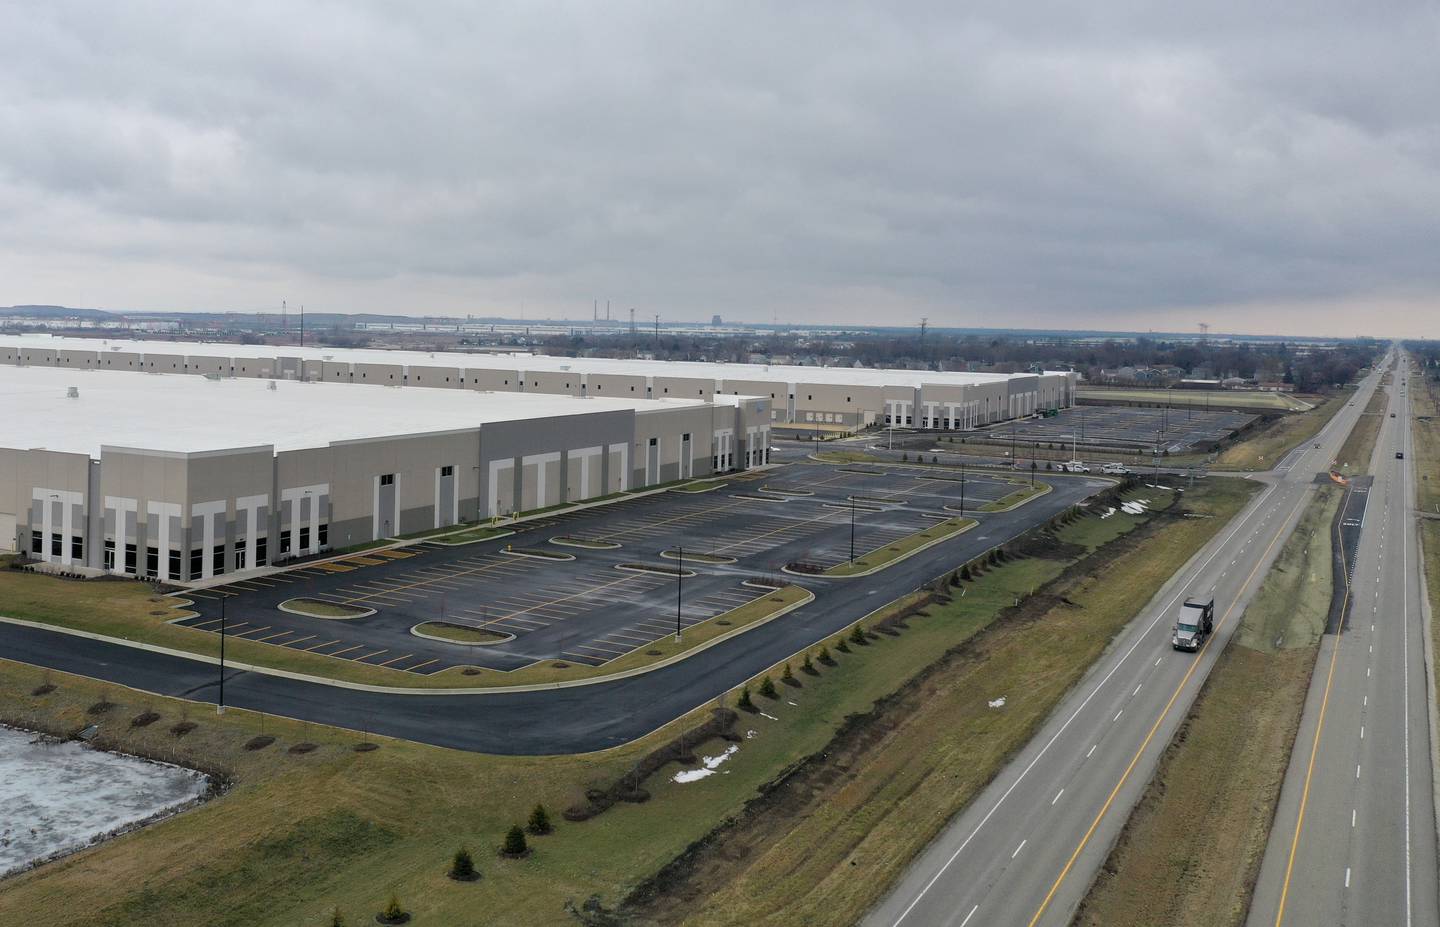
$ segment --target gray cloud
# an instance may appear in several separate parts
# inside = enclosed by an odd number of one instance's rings
[[[1296,6],[1224,2],[1183,7],[1103,0],[1100,4],[568,4],[539,5],[268,3],[224,7],[157,3],[8,5],[0,38],[0,302],[249,310],[290,298],[321,310],[507,313],[583,317],[594,295],[669,317],[879,321],[1089,327],[1190,327],[1201,313],[1237,329],[1293,331],[1418,331],[1440,286],[1440,125],[1434,88],[1440,85],[1440,23],[1433,5],[1326,2]]]

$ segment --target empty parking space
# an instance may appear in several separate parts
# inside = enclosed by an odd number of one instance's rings
[[[677,620],[682,630],[753,601],[764,592],[741,584],[749,578],[776,574],[788,563],[802,560],[832,566],[850,556],[852,532],[856,555],[885,546],[954,514],[962,495],[968,511],[1015,490],[1013,482],[988,474],[949,475],[903,468],[791,465],[703,494],[660,493],[515,526],[515,535],[462,546],[425,541],[392,551],[371,551],[188,593],[200,615],[176,622],[201,632],[218,632],[221,600],[227,612],[226,634],[276,646],[425,675],[464,664],[511,670],[545,660],[600,666],[675,633]],[[433,620],[493,631],[502,639],[487,645],[467,645],[417,636],[410,629]],[[375,611],[362,617],[328,620],[280,611],[281,602],[300,597]],[[678,550],[724,558],[724,563],[686,558],[683,582],[672,574],[619,569],[630,564],[675,566]],[[550,547],[549,539],[560,534],[608,540],[619,547],[600,549]],[[551,560],[517,555],[527,547],[566,552],[574,560]]]
[[[1241,413],[1184,409],[1164,409],[1098,406],[1080,406],[1059,412],[1056,416],[999,424],[986,429],[987,435],[1008,441],[1013,434],[1018,441],[1069,442],[1073,439],[1080,444],[1106,444],[1124,447],[1151,448],[1157,445],[1174,453],[1215,443],[1252,421],[1254,416]]]

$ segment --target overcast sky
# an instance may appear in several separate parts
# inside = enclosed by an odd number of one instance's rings
[[[593,297],[642,318],[819,321],[977,326],[1192,330],[1202,320],[1220,332],[1440,334],[1440,3],[1428,2],[1065,2],[553,4],[452,3],[30,3],[0,0],[0,301],[127,309],[270,310],[284,298],[313,310],[588,318]]]

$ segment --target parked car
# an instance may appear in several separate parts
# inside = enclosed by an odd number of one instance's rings
[[[1091,469],[1080,460],[1072,460],[1061,465],[1064,471],[1074,473],[1089,473]]]
[[[1394,454],[1396,459],[1404,459],[1404,455],[1403,451],[1398,451]]]
[[[1129,468],[1118,462],[1106,463],[1102,468],[1102,472],[1106,474],[1117,475],[1126,475],[1131,472]]]

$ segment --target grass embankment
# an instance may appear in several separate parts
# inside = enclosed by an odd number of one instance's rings
[[[824,571],[822,575],[837,577],[851,576],[882,568],[925,547],[968,530],[979,523],[973,519],[962,517],[955,517],[937,523],[923,530],[880,548],[871,551],[851,561],[842,562]]]
[[[1387,392],[1377,389],[1342,446],[1335,461],[1336,471],[1347,476],[1369,474],[1375,445],[1386,412],[1387,404]]]
[[[191,612],[173,607],[174,599],[154,595],[144,583],[123,580],[82,582],[5,569],[5,558],[0,558],[0,614],[218,658],[219,635],[169,624],[172,619]],[[561,661],[543,660],[510,672],[475,666],[468,675],[460,665],[431,675],[419,675],[230,636],[225,643],[228,661],[359,683],[404,688],[479,688],[543,684],[596,677],[674,655],[673,641],[661,647],[662,655],[640,660],[633,653],[597,668]],[[790,585],[774,593],[784,600],[780,605],[764,605],[772,596],[742,606],[686,630],[682,646],[686,650],[721,634],[750,624],[809,594]]]
[[[916,618],[898,640],[877,639],[867,650],[866,662],[917,643],[942,656],[932,667],[870,713],[847,724],[848,735],[824,745],[824,758],[770,789],[734,826],[723,827],[660,898],[638,912],[661,923],[712,924],[763,923],[854,925],[953,815],[964,808],[1033,734],[1119,631],[1172,575],[1250,499],[1257,486],[1234,480],[1212,479],[1185,496],[1186,508],[1211,518],[1161,518],[1100,553],[999,621],[993,620],[1009,603],[1006,586],[1020,596],[1057,577],[1081,550],[1074,540],[1076,524],[1057,532],[1058,543],[1035,546],[1068,559],[1022,559],[989,574],[947,604],[928,606],[930,617]],[[783,729],[828,697],[829,687],[814,695],[783,690],[785,702],[763,710],[778,716],[772,726]],[[915,674],[915,662],[892,667],[892,689]],[[1135,525],[1141,519],[1119,513],[1106,533]],[[840,706],[821,705],[827,717],[842,718]],[[989,708],[989,701],[1004,695],[1004,708]]]
[[[689,483],[685,485],[677,487],[671,491],[683,493],[702,493],[712,491],[728,485],[727,481],[719,480],[704,480]]]
[[[1416,504],[1419,512],[1440,517],[1440,381],[1432,379],[1422,370],[1406,374],[1407,390],[1410,394],[1412,419],[1410,423],[1416,482]],[[1423,517],[1418,520],[1432,623],[1433,666],[1440,667],[1440,521],[1435,517]],[[1440,702],[1440,674],[1436,674],[1436,698]]]
[[[1311,411],[1286,415],[1255,435],[1224,450],[1217,458],[1211,469],[1238,471],[1271,469],[1287,453],[1304,442],[1312,439],[1354,395],[1354,390],[1344,390],[1331,395]]]
[[[1160,765],[1072,923],[1078,927],[1124,924],[1241,925],[1245,920],[1303,710],[1329,608],[1332,585],[1332,521],[1343,492],[1333,486],[1320,488],[1285,545],[1161,760]]]

